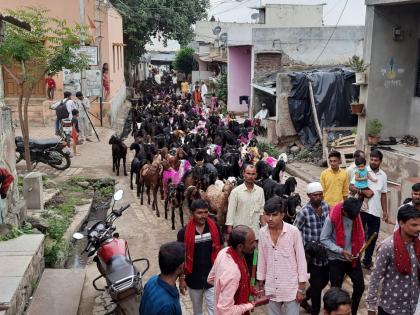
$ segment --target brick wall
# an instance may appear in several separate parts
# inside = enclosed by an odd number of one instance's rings
[[[259,53],[255,55],[254,76],[257,79],[263,77],[268,74],[270,74],[274,72],[280,71],[280,70],[282,66],[282,54],[280,53]]]

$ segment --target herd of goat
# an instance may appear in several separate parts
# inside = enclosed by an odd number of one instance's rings
[[[235,186],[243,182],[241,171],[243,166],[250,163],[256,165],[257,175],[256,184],[263,188],[266,200],[276,195],[283,197],[286,214],[285,220],[292,222],[296,213],[296,209],[301,203],[300,195],[294,193],[297,183],[294,177],[290,177],[282,184],[282,175],[285,170],[285,161],[280,159],[270,166],[258,152],[256,136],[261,129],[256,122],[249,119],[240,124],[231,114],[227,117],[217,114],[204,115],[196,111],[189,100],[174,96],[155,101],[145,106],[141,100],[134,102],[121,135],[113,135],[109,141],[112,146],[113,170],[118,177],[121,161],[126,176],[126,158],[128,149],[135,151],[135,155],[131,163],[130,175],[131,189],[134,189],[133,178],[137,188],[137,194],[143,205],[143,195],[146,190],[148,204],[150,205],[152,193],[152,208],[159,218],[158,197],[159,191],[164,204],[166,220],[170,208],[171,212],[172,229],[175,229],[175,210],[179,209],[180,224],[184,226],[183,206],[185,201],[189,206],[194,199],[205,199],[210,205],[210,211],[221,226],[225,223],[229,195]],[[130,133],[135,138],[129,149],[124,142]]]

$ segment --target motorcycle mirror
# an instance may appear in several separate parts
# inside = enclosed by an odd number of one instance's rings
[[[114,200],[117,201],[121,200],[123,196],[123,190],[119,189],[121,190],[119,190],[116,192],[115,192],[114,196]]]
[[[77,232],[73,234],[73,238],[77,240],[80,240],[84,238],[83,234],[81,233],[80,233]]]

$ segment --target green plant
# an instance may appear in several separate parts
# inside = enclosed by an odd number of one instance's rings
[[[354,128],[350,131],[352,131],[352,135],[356,135],[357,133],[357,128]]]
[[[193,69],[194,59],[194,49],[193,49],[189,47],[182,47],[176,54],[175,59],[173,63],[173,67],[177,70],[186,73],[184,74],[189,74],[191,73]]]
[[[32,7],[7,11],[9,15],[32,26],[30,31],[12,24],[7,25],[0,49],[0,64],[5,72],[7,72],[18,87],[19,94],[17,108],[20,126],[24,140],[25,158],[28,172],[32,170],[32,165],[29,152],[29,125],[28,108],[31,96],[39,81],[44,79],[46,74],[56,74],[66,68],[75,71],[86,69],[88,63],[86,57],[80,57],[75,54],[73,49],[78,47],[79,37],[85,35],[85,30],[79,26],[72,28],[67,26],[64,20],[53,18],[47,15],[48,10]],[[15,66],[19,71],[12,71]]]
[[[350,104],[350,105],[354,105],[359,104],[359,99],[352,98],[352,100]]]
[[[216,92],[218,99],[224,101],[222,102],[227,103],[228,88],[227,79],[227,74],[221,74],[218,78],[216,82],[216,84],[217,92]]]
[[[32,234],[32,225],[29,223],[27,223],[20,228],[18,228],[14,226],[11,229],[7,234],[3,235],[0,236],[0,241],[5,241],[10,240],[16,238],[25,234]]]
[[[369,120],[367,124],[367,132],[369,136],[379,136],[382,130],[383,126],[381,122],[377,119],[371,119],[373,120]]]
[[[265,152],[270,156],[277,158],[281,153],[281,152],[277,147],[272,144],[262,142],[258,142],[257,147],[261,155]]]
[[[365,71],[367,69],[367,65],[364,64],[364,60],[358,56],[354,55],[349,60],[349,64],[350,68],[354,70],[356,73],[360,73]]]

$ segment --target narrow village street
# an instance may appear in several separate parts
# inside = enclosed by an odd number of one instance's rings
[[[148,258],[150,262],[150,268],[143,280],[144,285],[151,275],[159,273],[158,262],[158,251],[161,244],[171,241],[176,240],[176,233],[180,227],[179,218],[176,213],[176,230],[171,230],[170,220],[165,220],[163,202],[159,201],[160,218],[159,219],[147,204],[146,197],[144,205],[140,205],[140,200],[136,196],[136,191],[130,189],[130,164],[134,153],[129,151],[127,159],[127,168],[128,176],[123,176],[122,167],[118,178],[112,171],[112,162],[111,147],[108,143],[109,138],[117,131],[111,129],[98,127],[97,131],[101,141],[86,142],[79,146],[80,156],[73,157],[71,167],[64,171],[58,171],[46,165],[39,164],[36,170],[59,182],[74,176],[81,176],[91,178],[103,178],[110,177],[116,180],[115,191],[121,188],[124,192],[123,199],[115,205],[119,207],[130,203],[130,208],[116,222],[117,230],[122,238],[128,241],[131,254],[133,258]],[[95,264],[90,259],[86,268],[86,277],[79,308],[79,315],[102,315],[110,310],[105,307],[110,304],[110,298],[105,294],[95,291],[92,285],[92,280],[99,275]],[[46,127],[31,127],[31,134],[38,138],[53,138],[53,129]],[[303,205],[308,201],[306,193],[306,182],[296,176],[298,184],[295,191],[301,195]],[[188,294],[180,297],[183,314],[193,315],[191,304]],[[358,314],[367,315],[367,310],[362,302]],[[252,313],[258,315],[267,314],[263,307]],[[18,172],[24,172],[24,162],[17,165]],[[347,280],[344,287],[351,291],[351,283]],[[188,211],[184,204],[184,217],[187,221]],[[131,136],[124,142],[129,145],[132,141]],[[368,275],[365,275],[365,283],[368,284]],[[300,314],[305,314],[302,308]],[[382,240],[384,235],[379,235]],[[286,174],[285,178],[291,175]]]

